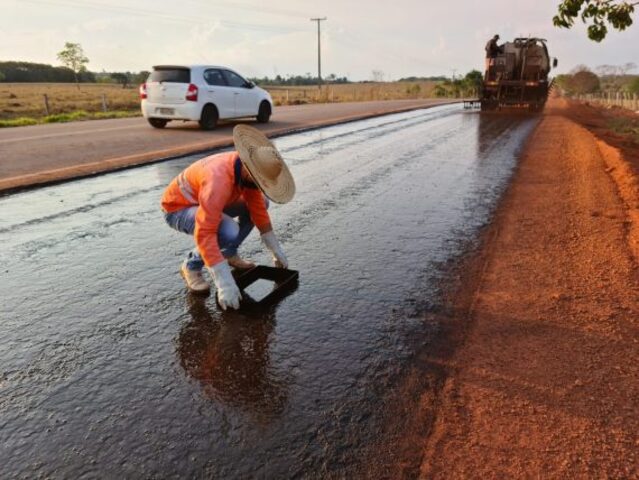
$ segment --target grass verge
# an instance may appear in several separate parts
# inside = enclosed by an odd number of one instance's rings
[[[613,118],[608,121],[608,127],[616,133],[631,137],[635,142],[639,143],[639,117],[635,118],[623,117],[625,118]]]
[[[14,119],[0,120],[0,128],[4,128],[25,126],[48,123],[60,123],[76,121],[99,119],[126,118],[139,116],[142,114],[138,111],[121,111],[99,112],[87,112],[83,110],[79,110],[74,112],[57,114],[46,116],[37,119],[30,117],[21,117]]]

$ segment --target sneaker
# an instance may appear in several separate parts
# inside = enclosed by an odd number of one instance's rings
[[[231,267],[236,269],[243,270],[247,270],[255,267],[256,264],[248,260],[243,259],[237,255],[236,255],[226,258],[226,259]]]
[[[210,286],[208,282],[203,278],[201,270],[188,270],[184,264],[181,267],[180,272],[185,281],[187,287],[191,292],[196,293],[208,293],[210,290]]]

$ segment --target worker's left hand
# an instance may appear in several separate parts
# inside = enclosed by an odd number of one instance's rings
[[[262,240],[265,246],[270,250],[273,255],[273,261],[275,266],[279,268],[288,268],[288,261],[286,257],[278,240],[273,231],[271,231],[261,235]]]

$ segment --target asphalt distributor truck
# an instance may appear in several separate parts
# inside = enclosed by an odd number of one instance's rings
[[[532,112],[542,111],[553,83],[549,79],[549,73],[551,69],[551,59],[544,39],[528,37],[530,38],[517,38],[498,47],[486,59],[486,68],[480,96],[481,111],[488,111],[500,109],[504,107],[515,107],[526,108]],[[552,68],[557,67],[557,58],[552,60]]]

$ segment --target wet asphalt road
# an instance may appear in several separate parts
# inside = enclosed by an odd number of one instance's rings
[[[292,266],[300,272],[299,288],[269,311],[250,314],[219,312],[212,298],[203,299],[187,295],[177,269],[192,241],[165,226],[158,206],[161,193],[171,179],[197,157],[190,157],[0,198],[0,299],[0,460],[4,477],[141,478],[205,477],[224,478],[276,478],[363,475],[367,468],[361,460],[382,444],[391,450],[395,439],[385,436],[385,425],[392,421],[383,406],[416,349],[437,338],[437,326],[423,324],[424,312],[438,303],[437,285],[446,261],[456,257],[487,221],[516,164],[516,155],[537,121],[528,117],[483,116],[454,105],[377,118],[283,137],[276,140],[296,179],[299,191],[291,204],[273,206],[270,213]],[[241,253],[265,263],[267,259],[253,233]],[[378,455],[373,462],[388,461]]]

